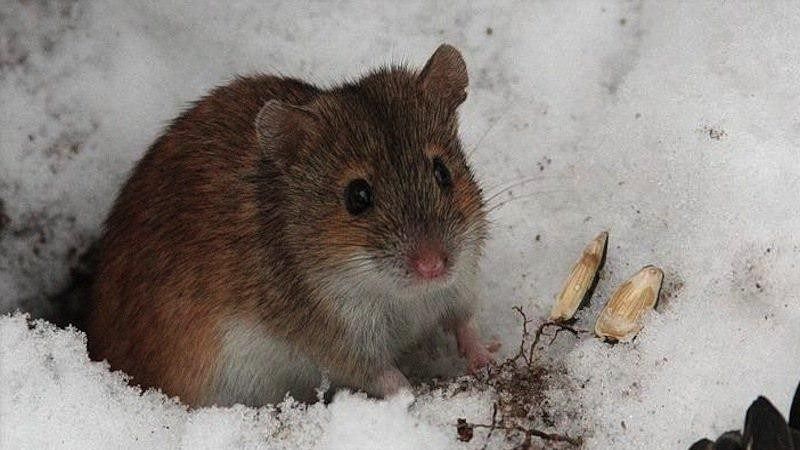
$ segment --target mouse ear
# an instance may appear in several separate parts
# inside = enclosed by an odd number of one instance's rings
[[[300,154],[299,150],[304,141],[311,135],[313,125],[318,119],[314,112],[304,107],[290,104],[274,99],[266,102],[257,115],[255,121],[255,127],[259,145],[264,153],[270,155],[274,162],[282,168],[288,167]]]
[[[432,98],[439,98],[452,108],[457,108],[467,97],[468,76],[465,62],[457,49],[444,43],[435,51],[422,70],[418,78],[418,82],[422,90]]]

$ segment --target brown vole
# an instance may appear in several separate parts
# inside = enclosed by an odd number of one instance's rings
[[[409,383],[394,363],[398,355],[439,324],[452,330],[473,371],[491,361],[474,325],[476,271],[487,227],[483,197],[463,154],[457,132],[457,107],[466,99],[467,71],[459,51],[443,44],[420,72],[396,67],[378,70],[355,82],[324,90],[298,80],[263,75],[238,79],[211,92],[173,122],[139,162],[121,192],[106,223],[87,332],[91,356],[131,375],[134,383],[158,387],[192,405],[262,404],[281,400],[287,392],[300,399],[312,399],[323,374],[335,385],[359,389],[380,397],[391,394]]]

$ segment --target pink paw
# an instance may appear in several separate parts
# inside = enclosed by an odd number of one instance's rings
[[[495,353],[501,348],[502,344],[502,343],[497,336],[492,336],[492,341],[486,344],[486,349],[491,353]]]
[[[495,352],[499,349],[501,344],[496,338],[489,344],[484,344],[480,338],[476,325],[471,319],[458,325],[455,331],[458,347],[460,352],[467,360],[469,373],[475,374],[495,362],[491,354]]]
[[[479,349],[467,355],[468,363],[468,367],[469,373],[474,375],[478,373],[482,370],[488,367],[494,363],[494,358],[490,353],[488,349]]]

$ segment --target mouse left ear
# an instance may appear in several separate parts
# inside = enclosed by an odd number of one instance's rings
[[[445,102],[448,106],[454,109],[467,98],[468,77],[466,65],[459,51],[451,45],[443,44],[435,51],[422,70],[418,77],[418,83],[422,90],[432,98],[438,98]]]
[[[263,153],[269,157],[280,169],[287,169],[301,153],[301,147],[312,134],[317,118],[316,114],[303,106],[294,105],[273,99],[266,102],[257,115],[254,123],[259,145]]]

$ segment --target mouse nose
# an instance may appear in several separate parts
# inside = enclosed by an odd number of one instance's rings
[[[437,246],[429,245],[422,245],[413,255],[410,259],[410,264],[418,276],[424,279],[435,279],[444,275],[446,271],[447,261],[448,258],[446,252]]]

